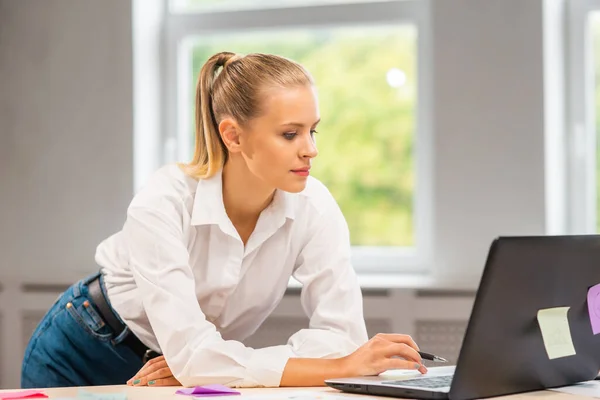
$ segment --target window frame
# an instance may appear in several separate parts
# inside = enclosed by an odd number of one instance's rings
[[[592,12],[600,12],[600,0],[574,0],[567,2],[567,15],[568,32],[567,49],[568,67],[567,78],[568,86],[567,155],[568,159],[567,228],[568,233],[577,234],[593,234],[598,232],[596,204],[597,200],[596,165],[598,155],[596,149],[595,107],[594,88],[594,59],[591,32],[589,20]]]
[[[165,0],[162,79],[164,106],[162,145],[163,152],[161,164],[188,159],[191,153],[188,124],[180,122],[190,120],[192,110],[182,104],[182,99],[189,99],[191,64],[188,54],[184,49],[189,45],[188,39],[200,37],[204,35],[249,32],[254,30],[310,28],[329,28],[365,25],[411,23],[417,29],[417,96],[414,147],[415,187],[413,212],[415,247],[352,246],[352,263],[358,274],[385,273],[426,273],[433,271],[433,184],[432,95],[432,60],[430,0],[402,0],[373,2],[369,1],[329,4],[318,4],[273,8],[251,8],[240,10],[230,10],[218,8],[213,11],[204,8],[187,12],[170,12],[168,0]]]

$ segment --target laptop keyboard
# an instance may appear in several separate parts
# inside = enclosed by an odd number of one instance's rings
[[[409,386],[434,389],[437,388],[446,387],[450,386],[452,381],[452,375],[446,375],[448,376],[443,376],[427,378],[392,381],[383,382],[383,384],[402,386]]]

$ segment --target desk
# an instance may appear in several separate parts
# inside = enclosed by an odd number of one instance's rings
[[[85,387],[81,389],[94,393],[110,393],[115,392],[126,393],[128,400],[193,400],[188,396],[178,395],[174,394],[179,387],[132,387],[124,385],[117,386],[107,386]],[[340,398],[369,399],[394,399],[390,397],[381,397],[365,395],[356,395],[340,392],[334,389],[326,387],[319,387],[317,388],[279,388],[245,389],[235,389],[242,393],[242,396],[213,397],[216,399],[242,399],[246,396],[260,396],[264,395],[266,399],[273,398],[279,394],[283,399],[287,395],[300,392],[313,392],[317,398],[319,393]],[[544,399],[559,400],[590,399],[590,397],[586,397],[550,391],[539,391],[495,398],[495,399],[518,400],[533,400]],[[76,397],[78,392],[79,388],[55,388],[42,390],[51,398],[66,397]],[[0,390],[0,394],[12,391],[10,390]]]

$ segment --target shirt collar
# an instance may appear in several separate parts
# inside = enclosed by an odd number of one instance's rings
[[[225,210],[223,201],[222,180],[222,168],[217,173],[210,178],[199,180],[195,195],[191,220],[192,225],[226,224],[231,222]],[[285,218],[294,220],[295,216],[295,203],[297,195],[277,189],[272,202],[263,212],[267,216],[276,220],[281,220]]]
[[[295,202],[298,195],[277,189],[274,195],[273,199],[271,203],[266,210],[270,210],[274,215],[281,219],[285,218],[293,220],[295,217]]]

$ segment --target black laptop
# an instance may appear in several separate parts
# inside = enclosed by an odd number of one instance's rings
[[[374,377],[362,377],[326,380],[327,385],[346,392],[423,399],[441,399],[464,400],[512,394],[568,385],[597,378],[600,368],[600,334],[594,334],[587,299],[589,289],[600,283],[600,235],[576,236],[502,237],[495,240],[491,245],[459,356],[455,367],[430,368],[427,374],[401,374],[392,379],[384,374]],[[550,320],[538,320],[538,310],[558,310]],[[572,344],[565,343],[565,325]],[[569,307],[562,317],[558,314]],[[600,313],[600,300],[596,312]],[[547,321],[556,324],[549,327]],[[544,311],[541,315],[551,315]]]

